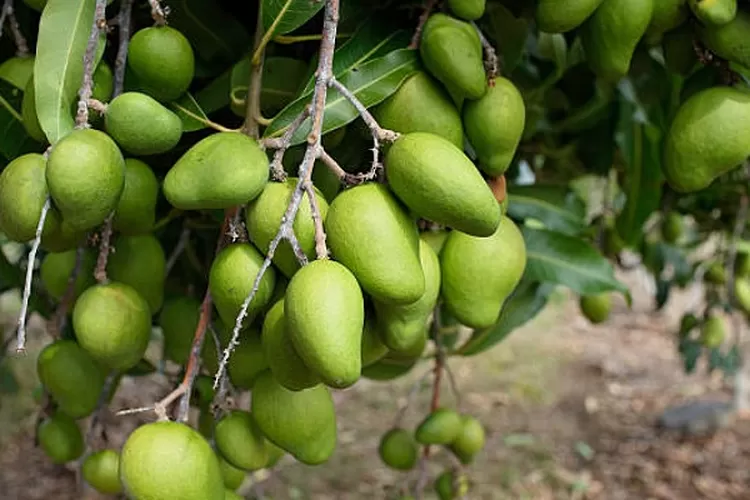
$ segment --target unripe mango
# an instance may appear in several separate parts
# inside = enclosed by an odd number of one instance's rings
[[[193,79],[195,68],[195,60],[193,50],[188,40],[177,30],[168,26],[152,26],[137,31],[130,40],[128,54],[127,65],[136,78],[139,89],[157,99],[161,101],[172,101],[181,96],[189,87]]]
[[[119,236],[113,242],[114,251],[108,259],[108,272],[109,278],[115,281],[129,285],[147,301],[152,315],[159,311],[163,303],[166,267],[166,257],[159,241],[152,233],[142,235],[128,236]]]
[[[580,308],[584,316],[593,324],[598,324],[607,320],[610,314],[611,308],[611,297],[609,293],[583,295],[579,301]]]
[[[253,284],[263,264],[264,258],[252,245],[245,243],[237,243],[228,246],[219,253],[213,261],[209,275],[209,286],[215,306],[221,319],[230,329],[234,327],[236,319],[243,303],[253,288]],[[243,325],[248,326],[257,314],[267,305],[271,298],[274,289],[276,278],[275,271],[269,267],[261,279],[259,288],[248,309],[248,315]]]
[[[260,332],[254,329],[250,329],[242,332],[239,340],[240,344],[236,346],[228,364],[227,369],[231,383],[236,387],[240,389],[251,390],[259,374],[270,367],[263,350],[260,336]]]
[[[481,99],[469,101],[463,107],[463,121],[468,139],[477,154],[480,168],[488,175],[494,177],[501,175],[507,170],[514,156],[524,130],[526,110],[522,96],[512,82],[499,76]]]
[[[617,81],[628,73],[636,46],[647,30],[652,17],[654,0],[604,0],[591,17],[581,27],[581,39],[589,66],[598,76],[611,81]]]
[[[548,33],[562,33],[570,31],[576,28],[592,15],[601,4],[603,0],[539,0],[536,10],[536,19],[537,25],[540,31]]]
[[[473,328],[483,328],[491,326],[497,319],[504,303],[520,281],[526,265],[526,250],[523,236],[511,219],[504,215],[496,232],[491,237],[479,238],[456,231],[450,232],[440,256],[442,279],[441,290],[447,309],[460,323]]]
[[[672,188],[681,193],[693,192],[706,188],[718,177],[736,167],[750,155],[750,142],[746,139],[750,133],[750,93],[729,87],[716,87],[695,94],[681,105],[674,118],[664,144],[663,170],[668,182]]]
[[[138,234],[150,232],[155,224],[156,208],[159,191],[159,183],[151,168],[145,162],[129,157],[125,162],[125,179],[124,188],[117,205],[113,221],[113,228],[124,234]]]
[[[726,329],[724,321],[720,316],[711,313],[706,320],[702,327],[700,340],[703,345],[708,348],[717,348],[722,344],[726,335]]]
[[[41,246],[46,250],[52,252],[63,252],[77,248],[84,242],[87,232],[74,229],[64,220],[56,209],[52,206],[47,215],[47,219],[43,230]]]
[[[698,19],[707,25],[719,26],[727,24],[734,20],[737,14],[737,0],[689,0],[689,4],[690,8]]]
[[[479,36],[470,24],[441,13],[437,13],[430,16],[424,27],[419,49],[423,63],[430,73],[461,96],[470,99],[478,99],[487,91],[487,80],[483,60],[482,46]]]
[[[31,78],[33,73],[35,57],[27,55],[8,58],[0,65],[0,79],[6,81],[18,89],[23,91]]]
[[[378,451],[381,459],[387,466],[397,470],[411,470],[416,464],[418,456],[418,447],[411,433],[404,429],[400,428],[393,428],[384,434],[380,442]]]
[[[459,414],[452,409],[444,408],[438,408],[427,416],[420,424],[415,431],[415,437],[418,442],[422,444],[437,444],[446,445],[451,443],[458,437],[462,430],[463,423]]]
[[[441,251],[445,241],[449,233],[448,231],[442,229],[437,231],[428,230],[421,233],[420,238],[427,243],[428,243],[436,255],[439,255]]]
[[[64,252],[46,254],[40,266],[40,278],[49,295],[58,301],[62,299],[68,287],[68,282],[76,266],[77,256],[77,250],[71,250]],[[80,269],[76,277],[73,292],[73,303],[86,289],[95,284],[93,273],[96,265],[96,255],[91,249],[85,249],[81,257]]]
[[[486,0],[448,0],[448,5],[453,14],[458,17],[467,21],[474,21],[482,17],[485,11],[486,4]]]
[[[56,464],[61,464],[75,460],[82,455],[85,447],[82,434],[78,425],[71,417],[62,412],[58,412],[53,416],[42,421],[37,430],[37,438],[46,455]]]
[[[78,129],[65,136],[54,145],[47,160],[46,178],[51,197],[64,219],[73,229],[80,230],[91,229],[102,223],[116,207],[124,187],[125,173],[125,162],[120,150],[111,138],[101,131],[90,129]]]
[[[740,9],[733,21],[721,26],[709,26],[699,29],[699,33],[701,40],[708,48],[718,56],[750,69],[750,40],[747,35],[750,30],[750,13]]]
[[[105,494],[116,495],[122,492],[122,485],[119,479],[119,453],[111,449],[106,449],[95,452],[88,456],[83,463],[81,469],[82,475],[86,482],[99,492]]]
[[[480,421],[469,415],[465,415],[461,417],[462,423],[462,427],[458,436],[450,445],[450,449],[459,459],[463,464],[467,464],[471,463],[478,452],[484,447],[485,441],[485,431]]]
[[[425,291],[419,299],[411,304],[401,305],[383,303],[375,300],[374,305],[380,332],[385,343],[390,349],[397,351],[407,350],[424,335],[426,324],[436,304],[440,291],[440,264],[437,256],[428,243],[420,238],[419,247],[421,268],[425,277]]]
[[[128,437],[121,451],[120,464],[120,478],[127,497],[137,499],[225,500],[225,490],[218,459],[208,442],[196,431],[186,424],[169,421],[159,421],[140,426]]]
[[[734,287],[734,297],[741,310],[746,314],[750,315],[750,280],[746,277],[738,275],[735,280]]]
[[[316,373],[306,366],[292,344],[286,324],[284,312],[284,302],[283,297],[268,311],[264,320],[262,331],[262,347],[274,378],[285,388],[294,391],[298,391],[319,385],[320,379]]]
[[[26,242],[34,239],[40,215],[48,194],[45,177],[46,161],[41,154],[30,153],[18,157],[11,161],[0,173],[0,229],[9,239],[19,242]],[[45,225],[45,229],[51,226],[49,220]]]
[[[418,300],[425,292],[425,282],[419,259],[419,241],[417,224],[385,185],[369,183],[350,188],[338,195],[329,208],[325,223],[328,244],[335,259],[343,264],[353,273],[363,290],[378,300],[389,303],[408,304]]]
[[[269,164],[267,156],[260,148],[255,140],[236,132],[219,132],[206,137],[190,148],[171,168],[164,179],[163,190],[167,199],[174,207],[184,210],[196,210],[223,209],[247,203],[254,199],[263,191],[269,176]]]
[[[173,112],[148,95],[137,92],[126,92],[113,99],[107,108],[105,116],[105,124],[106,130],[124,151],[136,155],[150,155],[168,152],[176,146],[182,135],[182,123],[180,118]]]
[[[361,339],[364,322],[364,301],[360,287],[354,275],[340,263],[329,260],[316,260],[299,270],[290,280],[285,297],[284,311],[289,335],[296,350],[307,366],[319,375],[323,382],[332,387],[343,388],[353,385],[361,375]]]
[[[37,360],[37,373],[40,380],[62,412],[74,418],[82,418],[88,416],[96,409],[100,394],[103,389],[105,376],[99,366],[87,352],[72,340],[58,340],[46,346],[40,353]]]
[[[248,471],[253,471],[264,467],[268,460],[268,454],[263,434],[250,412],[235,410],[222,418],[216,425],[214,432],[214,439],[218,451],[232,466]]]
[[[271,242],[276,235],[298,181],[296,178],[289,178],[284,182],[269,182],[258,197],[248,205],[246,213],[246,222],[250,241],[263,252],[267,252]],[[308,194],[304,193],[293,227],[301,248],[310,260],[315,256],[315,228],[309,201]],[[298,270],[300,266],[288,241],[282,241],[276,250],[273,261],[286,277],[290,277]],[[328,204],[320,192],[316,188],[315,193],[321,216],[324,220],[328,210]]]
[[[253,390],[251,410],[259,427],[267,439],[291,454],[302,463],[309,465],[316,465],[328,461],[336,446],[336,416],[333,401],[327,387],[320,385],[300,391],[291,391],[286,389],[275,380],[269,370],[260,375]]]
[[[689,15],[689,9],[687,4],[687,0],[660,0],[654,2],[652,17],[646,33],[647,40],[654,42],[658,42],[662,35],[667,32],[675,29],[682,25]]]
[[[164,356],[177,364],[184,365],[187,361],[190,353],[193,337],[199,321],[201,302],[192,297],[184,296],[177,296],[165,301],[158,318],[158,323],[162,330],[164,341]],[[207,338],[204,345],[212,340]]]
[[[125,371],[137,364],[145,353],[151,334],[151,316],[148,303],[130,285],[113,282],[105,285],[101,284],[90,288],[80,296],[73,310],[73,326],[78,342],[92,357],[112,370]]]
[[[362,367],[370,366],[378,361],[388,354],[389,350],[381,339],[382,335],[379,331],[375,318],[371,315],[366,314],[362,337],[361,347],[362,355]]]
[[[241,486],[247,475],[247,471],[237,468],[230,464],[220,456],[218,456],[223,479],[225,485],[228,490],[235,490]]]
[[[470,159],[458,148],[444,138],[429,133],[415,132],[402,135],[389,149],[385,158],[385,169],[390,188],[407,207],[418,216],[472,235],[483,237],[494,233],[500,221],[500,211],[494,195]]]
[[[420,132],[427,132],[441,136],[453,143],[459,148],[463,149],[463,127],[460,114],[445,89],[427,73],[419,71],[405,81],[394,94],[373,110],[373,115],[382,127],[401,133]]]

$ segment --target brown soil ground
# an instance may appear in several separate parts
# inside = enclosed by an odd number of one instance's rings
[[[474,486],[467,499],[662,499],[666,500],[750,498],[750,422],[740,421],[708,438],[688,438],[657,429],[655,421],[668,406],[701,398],[730,398],[722,380],[701,373],[685,376],[673,339],[682,311],[696,304],[696,289],[676,294],[663,312],[653,313],[644,282],[636,271],[621,275],[634,291],[635,304],[630,310],[619,300],[609,322],[594,327],[579,315],[576,302],[563,296],[532,322],[491,351],[475,358],[449,360],[461,394],[460,409],[481,418],[488,430],[488,445],[469,470]],[[339,446],[329,464],[310,468],[285,459],[260,485],[267,499],[338,499],[387,498],[388,493],[414,479],[415,475],[388,471],[377,459],[376,450],[380,436],[391,426],[413,385],[430,369],[425,364],[395,383],[379,383],[363,380],[354,387],[336,394],[339,411]],[[80,499],[72,471],[49,464],[34,444],[29,431],[34,421],[33,402],[28,393],[35,383],[32,359],[13,360],[23,380],[22,392],[15,396],[0,395],[0,500]],[[156,378],[125,383],[113,406],[117,409],[148,404],[169,390],[165,381]],[[425,382],[410,405],[403,425],[414,426],[429,407],[430,385]],[[108,435],[115,447],[137,423],[152,417],[109,417],[105,419],[113,430]],[[425,470],[431,479],[450,463],[446,453],[437,453]],[[447,405],[455,402],[449,384],[444,384],[442,398]]]

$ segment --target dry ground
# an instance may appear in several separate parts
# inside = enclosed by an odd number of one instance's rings
[[[704,397],[728,398],[720,379],[699,375],[685,376],[673,340],[682,310],[696,303],[693,292],[684,292],[673,298],[664,312],[652,313],[642,282],[632,273],[621,275],[633,288],[636,303],[630,311],[619,301],[608,324],[593,327],[579,315],[575,301],[562,296],[532,323],[514,333],[507,341],[481,357],[449,361],[461,391],[461,409],[479,417],[488,427],[488,446],[470,469],[475,486],[469,499],[659,499],[670,500],[750,498],[750,424],[742,421],[708,439],[687,439],[655,429],[654,422],[669,405]],[[352,389],[338,393],[339,447],[329,464],[314,468],[284,460],[262,488],[269,499],[337,499],[386,498],[386,492],[410,476],[386,470],[375,457],[378,439],[393,423],[398,408],[415,382],[430,368],[424,365],[397,383],[360,382]],[[34,404],[27,392],[35,385],[31,360],[15,360],[26,390],[15,397],[0,396],[0,500],[75,499],[73,475],[66,469],[49,465],[28,435]],[[119,407],[151,402],[166,390],[162,380],[139,385],[125,384],[114,406]],[[413,426],[429,405],[428,387],[413,401],[404,423]],[[118,442],[137,422],[137,418],[107,420],[120,429],[111,436]],[[447,461],[445,454],[438,454],[428,471],[435,475]],[[445,383],[442,401],[450,403],[453,396]]]

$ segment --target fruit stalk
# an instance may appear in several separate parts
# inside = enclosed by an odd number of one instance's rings
[[[243,133],[257,140],[259,136],[260,101],[262,85],[262,76],[265,57],[264,31],[261,12],[262,1],[258,5],[257,20],[253,52],[254,56],[251,60],[251,65],[248,86],[245,119],[242,129]]]
[[[151,13],[152,17],[157,25],[161,26],[166,24],[166,17],[168,13],[168,9],[163,8],[161,5],[160,0],[148,0],[151,7]]]
[[[480,39],[484,53],[485,65],[485,69],[487,73],[488,79],[491,83],[499,75],[499,60],[495,49],[489,41],[476,23],[472,21],[471,23],[478,35]]]
[[[420,16],[418,23],[410,43],[409,46],[410,49],[416,49],[419,45],[419,44],[424,26],[432,11],[435,7],[437,3],[437,0],[428,0],[425,4],[423,12]]]
[[[84,128],[88,126],[89,114],[89,100],[91,99],[93,90],[93,83],[94,61],[99,38],[102,33],[106,33],[107,26],[105,14],[106,4],[106,0],[96,0],[96,4],[92,26],[84,58],[84,68],[83,81],[79,93],[79,99],[76,117],[76,128]]]
[[[106,269],[110,252],[110,243],[113,230],[112,225],[113,213],[108,216],[103,225],[100,234],[100,250],[97,258],[97,262],[94,275],[98,283],[103,284],[107,283],[108,279]]]
[[[310,106],[306,106],[304,110],[300,113],[290,125],[281,138],[277,138],[265,139],[262,144],[267,148],[276,149],[270,166],[271,174],[275,180],[282,181],[286,179],[287,175],[282,164],[283,159],[286,152],[291,145],[291,139],[302,124],[310,115]]]
[[[134,0],[122,0],[121,7],[118,16],[119,42],[115,65],[113,89],[113,98],[121,94],[124,88],[124,81],[131,27],[131,17]]]
[[[326,242],[326,234],[323,225],[323,220],[321,216],[320,209],[316,195],[311,183],[307,183],[305,187],[308,197],[315,228],[315,245],[316,255],[318,259],[323,259],[328,258],[329,254]]]

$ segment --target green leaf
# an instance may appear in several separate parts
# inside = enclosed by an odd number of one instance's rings
[[[75,122],[72,110],[83,78],[83,60],[93,20],[95,3],[93,0],[51,0],[42,12],[39,29],[34,70],[35,102],[39,123],[49,142],[53,144],[74,129]]]
[[[585,219],[585,207],[582,200],[563,186],[556,186],[530,185],[528,186],[514,186],[509,188],[509,196],[508,213],[511,218],[522,221],[528,218],[532,218],[541,221],[548,229],[571,235],[579,234],[587,227]]]
[[[287,57],[267,57],[264,63],[260,100],[262,113],[267,116],[273,116],[290,103],[299,95],[299,89],[306,79],[307,64],[301,60]],[[229,91],[229,100],[232,104],[239,103],[243,107],[247,94],[249,77],[251,72],[251,55],[234,65],[231,73]]]
[[[516,18],[508,8],[499,3],[488,3],[485,14],[488,35],[493,39],[502,59],[502,68],[504,73],[511,73],[521,60],[526,40],[530,31],[530,24],[525,18]]]
[[[679,351],[683,359],[683,365],[685,372],[689,374],[694,372],[697,365],[698,360],[703,352],[703,346],[699,341],[687,338],[681,341],[679,345]]]
[[[195,99],[200,107],[206,114],[210,114],[228,106],[230,101],[230,84],[233,68],[230,68],[223,73],[195,94]]]
[[[186,93],[180,98],[169,105],[180,118],[183,125],[183,132],[188,132],[200,130],[207,128],[208,119],[205,112],[201,108],[195,98],[190,93]]]
[[[22,122],[22,118],[20,112],[23,92],[4,80],[0,80],[0,154],[7,159],[11,160],[25,153],[36,151],[40,150],[40,145],[35,140],[28,136]]]
[[[580,295],[596,294],[611,291],[619,291],[629,297],[628,288],[616,279],[611,263],[589,244],[581,239],[549,230],[525,227],[522,229],[527,251],[527,264],[524,277],[529,280],[566,286]]]
[[[489,328],[474,331],[471,338],[460,349],[458,353],[465,356],[476,355],[489,349],[506,338],[510,333],[535,317],[546,305],[550,294],[554,289],[554,285],[544,284],[528,281],[522,281],[504,305],[497,323]]]
[[[418,59],[415,51],[403,48],[347,72],[340,77],[339,81],[359,99],[365,107],[371,107],[381,102],[397,90],[403,81],[419,69]],[[326,102],[323,126],[323,135],[346,125],[358,117],[357,111],[345,97],[333,89],[329,89]],[[294,120],[310,102],[310,95],[303,95],[280,112],[265,131],[264,137],[277,137],[282,135]],[[302,144],[311,130],[309,117],[292,137],[292,145]]]
[[[261,13],[263,28],[266,33],[270,32],[274,35],[281,35],[289,33],[295,30],[304,24],[318,13],[324,7],[325,2],[317,0],[262,0]]]

